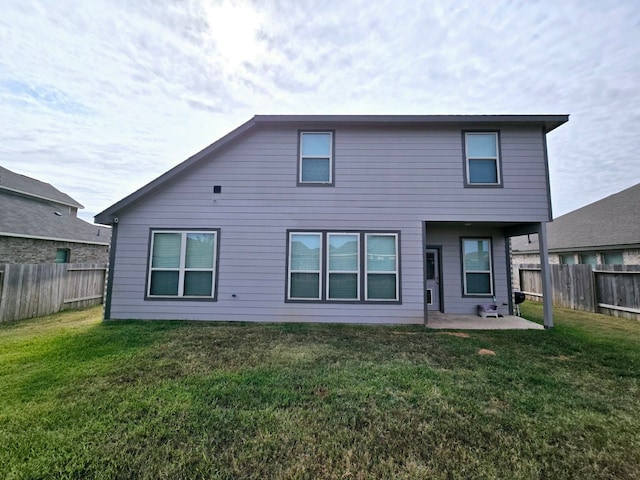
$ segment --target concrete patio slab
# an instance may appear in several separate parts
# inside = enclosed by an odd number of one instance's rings
[[[461,315],[443,314],[439,312],[429,312],[427,327],[434,329],[478,330],[522,330],[529,329],[544,330],[543,325],[532,322],[517,316],[507,315],[497,318],[484,318],[474,315]]]

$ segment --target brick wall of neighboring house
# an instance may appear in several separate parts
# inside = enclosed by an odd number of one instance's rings
[[[513,258],[512,262],[514,265],[523,264],[539,264],[540,262],[538,254],[513,254],[512,257]],[[554,263],[551,260],[550,258],[550,263]]]
[[[623,260],[625,265],[640,265],[640,249],[631,249],[623,252]]]
[[[54,263],[56,260],[56,254],[58,249],[69,249],[70,254],[69,259],[70,263],[108,263],[108,245],[98,245],[69,242],[22,238],[16,237],[0,237],[0,263]]]
[[[517,254],[513,254],[513,265],[524,264],[539,264],[539,254]],[[640,249],[629,249],[623,251],[623,261],[624,265],[640,265]],[[559,254],[551,253],[549,255],[549,264],[559,264],[560,262]],[[603,263],[602,252],[597,252],[598,263]],[[579,263],[580,258],[577,252],[575,256],[576,263]]]

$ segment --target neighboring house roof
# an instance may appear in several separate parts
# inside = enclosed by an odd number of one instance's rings
[[[109,245],[111,235],[111,229],[91,224],[75,216],[77,208],[84,208],[79,202],[47,183],[22,175],[18,174],[0,166],[0,236],[29,238]]]
[[[18,174],[0,166],[0,191],[7,191],[26,195],[37,198],[52,201],[64,205],[76,208],[85,208],[81,204],[66,194],[58,190],[50,184],[34,179],[30,177]]]
[[[95,216],[95,223],[112,224],[117,214],[183,173],[205,158],[238,140],[250,131],[261,125],[278,124],[294,124],[311,128],[315,126],[325,127],[330,124],[356,125],[364,126],[399,125],[477,125],[498,127],[506,125],[538,125],[547,133],[568,121],[568,115],[257,115],[231,132],[154,180]]]
[[[0,200],[2,207],[2,212],[0,216],[0,236],[30,238],[109,245],[112,229],[91,224],[49,202],[44,202],[36,199],[13,194],[2,194]]]
[[[640,248],[640,183],[634,186],[559,217],[547,226],[548,251],[555,252],[586,251],[597,249],[606,250],[626,248]],[[512,242],[512,253],[535,253],[539,251],[537,235],[530,235],[530,242],[526,237],[513,237]]]

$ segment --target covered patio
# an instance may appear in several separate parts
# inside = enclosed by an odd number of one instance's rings
[[[426,326],[433,329],[479,330],[529,330],[531,329],[540,330],[544,329],[543,325],[529,321],[523,318],[513,315],[506,315],[497,318],[493,317],[482,318],[476,315],[452,314],[445,314],[438,312],[430,311],[428,315],[428,322]]]
[[[550,270],[548,264],[545,222],[498,222],[481,219],[466,221],[449,221],[427,220],[423,222],[425,289],[425,323],[427,327],[445,329],[541,329],[554,327],[551,301],[543,301],[544,326],[526,320],[513,314],[517,312],[514,299],[513,282],[511,276],[511,258],[510,237],[536,233],[540,240],[541,286],[544,299],[552,299]],[[499,318],[483,318],[475,314],[478,307],[485,307],[496,304]]]

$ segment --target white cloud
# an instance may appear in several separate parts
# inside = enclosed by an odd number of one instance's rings
[[[561,214],[640,181],[637,157],[640,139],[634,132],[640,118],[640,43],[640,10],[630,1],[449,2],[345,1],[276,1],[188,0],[165,2],[146,0],[43,1],[13,0],[4,3],[0,24],[0,163],[8,168],[49,181],[87,206],[85,216],[102,210],[258,113],[572,113],[571,122],[549,135],[550,167],[555,214]]]

